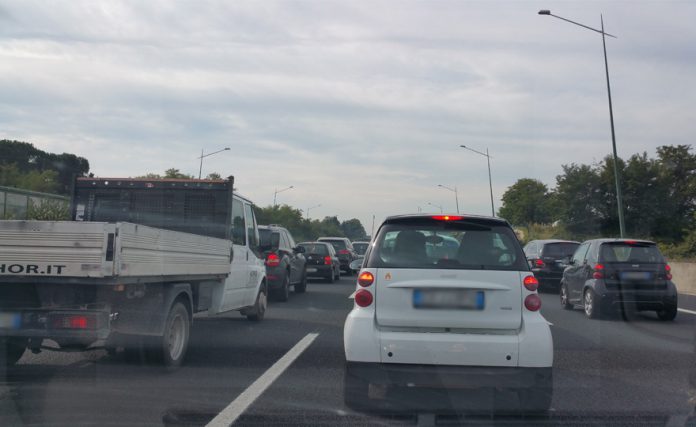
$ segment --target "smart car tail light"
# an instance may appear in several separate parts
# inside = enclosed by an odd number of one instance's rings
[[[279,256],[275,253],[269,253],[266,260],[266,265],[270,267],[274,267],[280,265],[280,260]]]
[[[430,217],[435,220],[448,221],[453,221],[462,220],[464,216],[444,215],[436,215]]]
[[[539,283],[536,277],[529,275],[531,276],[527,276],[523,279],[523,283],[526,289],[533,292],[537,290],[539,285]]]
[[[593,276],[591,276],[595,279],[603,279],[604,277],[604,271],[605,267],[601,264],[597,264],[594,268]]]
[[[354,296],[355,302],[358,306],[363,307],[367,307],[371,305],[373,301],[373,297],[372,293],[365,289],[361,289],[356,292]]]
[[[359,275],[358,280],[358,284],[363,287],[367,287],[373,284],[374,280],[374,277],[372,273],[368,272],[364,272]]]
[[[671,268],[668,264],[666,265],[665,266],[665,276],[666,280],[670,280],[672,279]]]
[[[531,294],[526,297],[524,301],[525,308],[530,311],[537,311],[540,309],[541,305],[541,300],[537,293]]]
[[[544,261],[540,259],[536,259],[534,263],[536,267],[537,267],[541,268],[545,266],[545,265]]]

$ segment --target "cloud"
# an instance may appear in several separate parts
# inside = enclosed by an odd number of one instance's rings
[[[505,188],[523,176],[537,178],[552,186],[562,164],[594,161],[611,152],[601,37],[553,18],[537,16],[538,3],[503,2],[283,1],[108,2],[72,1],[50,4],[27,1],[0,7],[0,137],[27,140],[46,150],[72,152],[87,157],[96,175],[133,176],[174,167],[196,175],[201,148],[209,152],[228,146],[233,150],[204,159],[204,171],[236,176],[239,189],[261,205],[270,204],[275,189],[295,185],[278,199],[301,208],[321,203],[311,216],[358,217],[368,229],[372,218],[425,209],[429,201],[454,210],[454,196],[436,185],[458,186],[465,211],[489,213],[488,179],[485,158],[458,148],[460,143],[491,152],[496,206]],[[696,92],[689,80],[694,74],[693,5],[671,2],[669,19],[659,12],[664,6],[656,3],[564,2],[556,12],[595,26],[602,10],[608,30],[620,36],[608,42],[619,151],[624,156],[672,143],[688,143],[696,128],[689,114]]]

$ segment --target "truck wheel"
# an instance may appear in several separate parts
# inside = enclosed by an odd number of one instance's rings
[[[539,416],[543,416],[547,414],[552,402],[552,386],[546,387],[534,387],[529,390],[520,391],[518,394],[520,405],[520,410],[524,415]]]
[[[169,312],[165,325],[163,336],[155,338],[148,349],[149,356],[155,361],[159,362],[169,368],[174,368],[180,366],[185,356],[188,344],[190,332],[190,315],[185,305],[180,301],[175,301]]]
[[[284,302],[288,301],[289,297],[289,279],[290,273],[286,271],[286,274],[283,280],[281,287],[276,291],[275,295],[275,299],[279,301]]]
[[[295,293],[304,293],[306,292],[307,284],[307,278],[306,269],[305,272],[304,272],[300,283],[294,285],[294,289]]]
[[[18,338],[14,338],[10,338],[2,339],[0,342],[0,363],[6,367],[10,367],[15,365],[20,360],[26,349],[27,343],[27,339]]]
[[[266,291],[265,284],[262,284],[260,288],[254,305],[250,311],[246,315],[247,319],[253,321],[261,321],[265,317],[265,313],[267,308],[267,295]]]

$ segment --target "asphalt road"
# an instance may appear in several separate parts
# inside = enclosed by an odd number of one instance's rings
[[[122,353],[111,356],[102,351],[69,354],[46,352],[36,355],[26,352],[18,367],[0,379],[0,425],[139,425],[195,426],[207,424],[309,333],[318,333],[317,339],[237,419],[236,425],[374,425],[425,424],[434,420],[428,416],[387,418],[354,413],[344,407],[342,385],[343,364],[342,325],[353,301],[347,297],[353,292],[355,277],[343,279],[333,285],[311,281],[306,294],[292,295],[287,303],[272,303],[264,321],[260,323],[249,322],[237,314],[196,320],[185,367],[168,373],[155,366],[124,361]],[[694,407],[689,402],[688,376],[691,365],[696,314],[680,312],[675,322],[661,322],[652,314],[636,315],[626,319],[588,320],[581,311],[562,311],[555,294],[543,294],[543,314],[552,325],[555,351],[553,404],[549,416],[543,419],[472,417],[461,419],[442,417],[436,419],[437,424],[454,425],[465,422],[481,425],[683,425]],[[692,308],[696,308],[696,301],[685,300]]]

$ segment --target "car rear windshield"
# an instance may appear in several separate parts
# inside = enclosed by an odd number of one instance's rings
[[[305,254],[308,255],[316,254],[319,255],[328,255],[328,250],[325,244],[301,244],[300,246],[304,247],[305,249]]]
[[[524,255],[515,234],[509,227],[501,225],[483,225],[475,223],[434,220],[420,224],[388,224],[381,228],[366,267],[381,268],[458,269],[493,270],[529,270]]]
[[[665,263],[664,258],[655,244],[643,243],[612,242],[602,244],[600,251],[600,261],[606,263],[618,262],[619,263]]]
[[[341,240],[321,240],[324,242],[331,244],[335,249],[337,251],[346,249],[346,245],[345,241]]]
[[[564,243],[551,243],[545,244],[542,252],[542,256],[547,257],[551,257],[560,259],[567,257],[572,257],[579,245],[578,243]]]
[[[366,252],[369,245],[368,243],[353,243],[353,247],[355,251],[358,255],[364,255]]]

